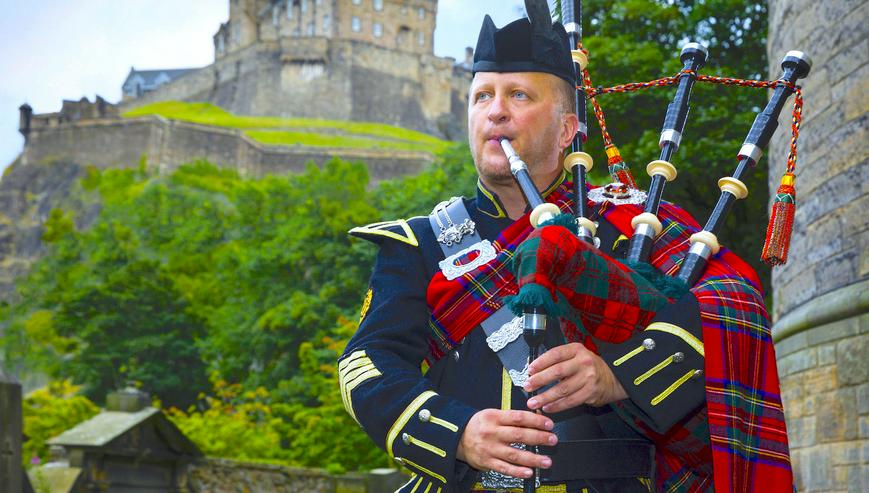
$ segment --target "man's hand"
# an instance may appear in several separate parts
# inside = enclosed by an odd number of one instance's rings
[[[511,447],[510,443],[520,443],[528,445],[554,445],[558,442],[556,435],[550,432],[554,426],[552,420],[542,415],[526,411],[485,409],[472,416],[463,433],[457,451],[457,457],[476,469],[483,471],[491,470],[517,478],[526,478],[531,476],[533,467],[547,468],[551,466],[551,458]]]
[[[579,343],[570,343],[549,350],[529,365],[529,378],[524,388],[528,391],[533,391],[552,383],[557,383],[545,392],[528,400],[527,405],[529,409],[534,410],[541,408],[544,412],[555,413],[584,404],[600,407],[615,401],[627,398],[627,394],[606,363],[598,356]]]

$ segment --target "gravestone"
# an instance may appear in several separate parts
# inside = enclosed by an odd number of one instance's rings
[[[22,394],[20,384],[12,377],[0,370],[0,492],[19,493],[23,491],[23,475],[21,451],[22,439]]]

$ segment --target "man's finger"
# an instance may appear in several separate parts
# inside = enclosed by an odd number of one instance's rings
[[[494,459],[503,461],[514,466],[535,467],[550,468],[552,464],[551,458],[543,455],[539,455],[527,450],[524,450],[504,445],[494,448],[492,454]]]
[[[549,418],[529,411],[519,410],[507,410],[503,411],[499,411],[497,415],[498,419],[498,424],[508,426],[522,428],[531,428],[541,430],[549,430],[553,429],[554,425],[553,421]]]
[[[554,433],[536,430],[535,429],[503,426],[497,430],[497,438],[503,443],[520,443],[528,445],[544,445],[551,446],[557,444],[557,437]]]
[[[566,397],[542,404],[542,410],[547,413],[555,413],[576,407],[580,405],[588,403],[592,392],[591,386],[585,385],[580,389]]]
[[[539,372],[531,375],[523,388],[527,391],[533,391],[552,383],[558,382],[564,379],[569,379],[580,369],[574,360],[568,359],[557,363],[543,369]]]
[[[534,374],[562,361],[569,360],[574,354],[576,349],[571,346],[577,345],[577,343],[572,343],[553,348],[548,350],[532,362],[529,366],[529,373]]]
[[[588,381],[576,375],[572,376],[574,377],[563,380],[539,395],[535,396],[528,400],[527,405],[530,409],[535,410],[550,405],[556,401],[568,399],[572,402],[577,400],[575,397],[576,393],[587,386]],[[577,402],[573,405],[577,405],[581,402]],[[548,409],[544,412],[550,412]]]
[[[487,462],[486,466],[491,470],[508,476],[520,478],[527,478],[532,476],[532,469],[527,467],[519,466],[514,465],[499,459],[492,458]]]

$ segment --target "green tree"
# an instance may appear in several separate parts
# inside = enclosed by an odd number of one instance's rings
[[[755,79],[764,77],[768,64],[766,56],[766,36],[767,8],[765,3],[738,0],[583,0],[583,45],[589,52],[589,72],[595,86],[610,86],[622,83],[652,80],[677,73],[682,67],[679,54],[684,43],[695,40],[709,47],[709,59],[701,74]],[[666,187],[664,198],[685,208],[703,225],[720,195],[717,179],[732,174],[736,166],[736,156],[756,114],[765,104],[767,92],[756,89],[697,83],[692,91],[691,108],[680,148],[671,160],[678,170],[679,177]],[[665,89],[648,89],[628,94],[608,94],[597,97],[606,115],[607,127],[641,187],[645,188],[650,180],[644,171],[645,164],[659,157],[658,138],[667,106],[676,89]],[[772,156],[770,161],[766,158],[743,179],[750,191],[750,196],[733,208],[720,235],[722,244],[734,250],[757,270],[766,286],[769,281],[770,269],[759,260],[767,219],[767,173],[782,174],[786,156]],[[597,159],[593,180],[600,184],[608,181],[602,140],[593,113],[589,110],[589,140],[586,150]],[[561,11],[557,0],[556,13]]]

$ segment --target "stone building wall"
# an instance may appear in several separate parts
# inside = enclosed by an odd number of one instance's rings
[[[121,112],[154,102],[171,100],[211,102],[235,114],[244,115],[291,117],[380,122],[421,131],[451,139],[462,139],[466,132],[465,118],[454,111],[453,100],[465,98],[472,77],[468,70],[454,70],[454,59],[394,50],[366,42],[318,37],[306,37],[256,43],[217,60],[214,64],[184,75],[138,98],[121,102]]]
[[[810,75],[801,82],[805,99],[796,176],[797,202],[793,237],[787,265],[773,268],[773,335],[775,339],[797,491],[869,491],[869,279],[869,118],[869,31],[865,27],[869,18],[869,0],[770,0],[768,50],[770,79],[780,76],[780,62],[787,50],[804,50],[815,62]],[[780,119],[780,127],[771,144],[770,155],[786,156],[790,133],[790,111],[785,111]],[[770,174],[770,192],[775,193],[782,170],[775,167]]]

